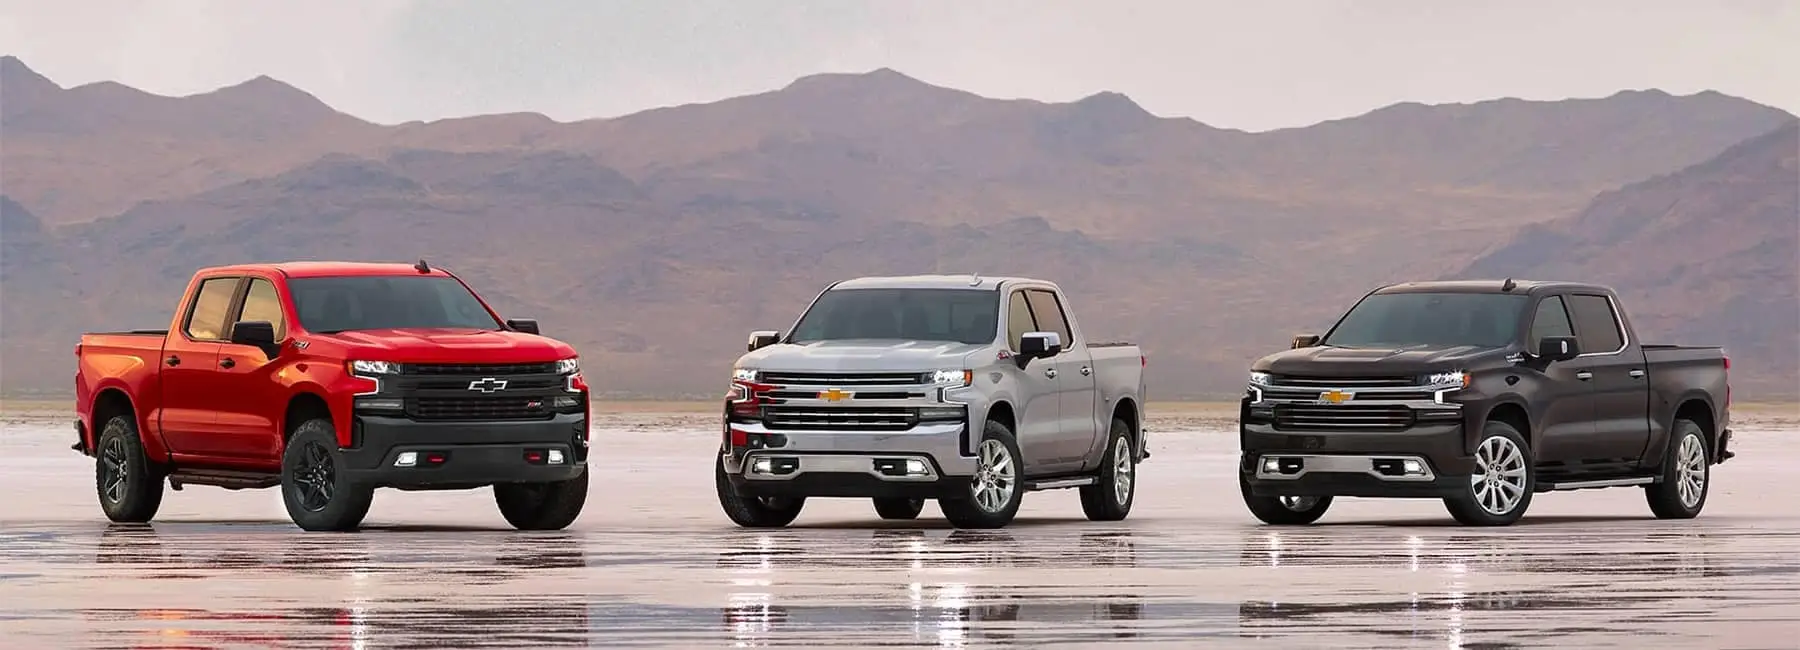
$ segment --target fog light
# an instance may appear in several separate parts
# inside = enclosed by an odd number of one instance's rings
[[[905,470],[908,475],[925,475],[927,472],[926,464],[922,461],[917,459],[909,459],[905,461]]]
[[[557,449],[552,449],[547,452],[547,464],[558,465],[563,464],[564,460],[564,455],[562,451]]]
[[[769,474],[772,470],[772,463],[770,459],[766,457],[760,457],[753,460],[751,468],[753,473],[764,474]]]
[[[1423,474],[1424,470],[1423,465],[1417,460],[1407,459],[1402,462],[1403,472],[1407,474]]]
[[[1265,473],[1279,473],[1280,469],[1279,460],[1274,457],[1265,457],[1262,461],[1262,471]]]
[[[560,396],[552,398],[552,407],[557,409],[572,408],[578,405],[578,403],[574,397],[564,397]]]
[[[396,458],[394,465],[398,467],[414,467],[417,463],[417,452],[402,452]]]

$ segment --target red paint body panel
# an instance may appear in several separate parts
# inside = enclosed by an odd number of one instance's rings
[[[422,273],[409,264],[299,262],[207,268],[197,272],[177,306],[166,333],[84,334],[77,348],[76,411],[84,432],[85,449],[91,453],[104,422],[94,419],[103,395],[113,391],[127,399],[137,419],[144,446],[151,458],[185,467],[279,470],[288,408],[301,394],[320,397],[329,409],[341,446],[351,444],[353,396],[375,389],[375,381],[349,374],[349,360],[415,363],[500,364],[550,362],[577,356],[572,346],[546,337],[521,332],[468,329],[427,329],[361,330],[329,334],[308,333],[294,316],[296,310],[287,283],[288,278],[350,276],[415,276],[456,277],[438,268]],[[183,330],[202,280],[220,277],[245,277],[227,314],[228,322],[235,319],[250,278],[269,280],[279,296],[284,320],[279,354],[272,360],[255,346],[191,339]],[[497,323],[505,321],[484,301],[480,302]],[[176,365],[166,363],[171,356],[180,358]]]

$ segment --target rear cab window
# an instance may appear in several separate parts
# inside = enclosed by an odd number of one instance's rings
[[[224,339],[225,321],[241,277],[236,276],[219,276],[202,279],[185,317],[182,331],[188,338],[198,341],[220,341]]]
[[[1583,353],[1608,354],[1619,352],[1625,346],[1622,329],[1610,300],[1605,295],[1583,294],[1570,294],[1568,298],[1569,309],[1573,318],[1577,337]]]

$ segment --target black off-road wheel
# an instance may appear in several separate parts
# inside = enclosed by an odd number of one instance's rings
[[[1020,507],[1024,491],[1020,480],[1025,474],[1020,449],[1012,431],[999,421],[987,421],[977,451],[977,469],[964,495],[940,500],[939,505],[949,522],[959,529],[992,529],[1001,528],[1011,523]]]
[[[1114,418],[1110,428],[1109,441],[1096,483],[1079,488],[1080,500],[1084,514],[1092,521],[1120,521],[1128,516],[1135,498],[1137,458],[1132,439],[1132,428],[1123,420]]]
[[[1247,479],[1240,473],[1240,490],[1243,501],[1252,514],[1267,525],[1294,526],[1308,525],[1316,522],[1327,512],[1333,501],[1333,496],[1258,496],[1253,494]]]
[[[1448,511],[1457,522],[1470,526],[1508,526],[1522,518],[1531,503],[1535,490],[1535,469],[1532,451],[1521,433],[1512,425],[1498,421],[1489,421],[1484,424],[1481,441],[1476,445],[1474,456],[1475,466],[1464,494],[1444,500]]]
[[[127,414],[115,416],[106,422],[96,443],[95,466],[96,492],[104,514],[115,523],[144,523],[150,521],[158,511],[164,495],[163,470],[148,459],[143,448],[134,416]]]
[[[517,483],[497,484],[493,486],[494,497],[502,516],[518,530],[560,530],[572,524],[582,512],[589,491],[589,469],[585,465],[575,478],[562,481],[542,483]]]
[[[912,520],[917,518],[922,512],[924,505],[924,499],[894,498],[876,498],[872,500],[877,513],[883,520]]]
[[[728,518],[740,527],[753,528],[777,528],[786,526],[796,519],[805,505],[805,497],[758,497],[738,495],[730,481],[721,456],[716,458],[715,477],[717,495],[721,506]]]
[[[1704,507],[1710,487],[1711,456],[1703,431],[1697,423],[1686,419],[1676,419],[1674,423],[1660,481],[1644,487],[1647,503],[1656,517],[1663,519],[1690,519],[1698,516]]]
[[[294,523],[306,531],[344,531],[356,529],[366,515],[372,503],[373,488],[352,483],[342,470],[344,466],[334,427],[329,419],[317,418],[302,423],[288,441],[283,454],[281,474],[281,488],[285,507]]]

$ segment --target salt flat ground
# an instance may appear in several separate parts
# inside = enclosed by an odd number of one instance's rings
[[[1454,527],[1437,501],[1342,500],[1316,527],[1277,529],[1260,525],[1241,507],[1233,473],[1236,449],[1228,413],[1196,411],[1156,417],[1132,518],[1112,525],[1086,522],[1072,490],[1029,494],[1016,525],[1001,531],[952,531],[931,505],[919,521],[887,525],[861,500],[817,500],[792,528],[768,532],[736,529],[718,511],[711,474],[716,424],[705,415],[626,407],[596,420],[597,473],[585,516],[566,532],[525,534],[508,529],[487,492],[379,493],[363,532],[306,534],[289,524],[275,490],[231,492],[202,486],[171,493],[151,526],[108,526],[95,503],[91,461],[66,448],[73,439],[66,415],[15,411],[0,419],[0,625],[8,648],[398,647],[1092,647],[1129,644],[1157,647],[1386,648],[1795,648],[1800,635],[1800,494],[1791,478],[1800,461],[1800,425],[1789,408],[1739,414],[1736,458],[1717,468],[1707,511],[1695,521],[1655,521],[1637,488],[1541,494],[1523,523],[1503,530]]]

